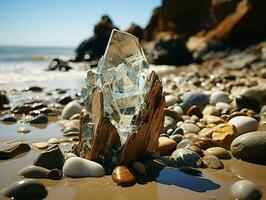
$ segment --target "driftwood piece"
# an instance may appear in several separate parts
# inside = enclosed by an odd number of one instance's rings
[[[155,150],[158,145],[158,139],[163,127],[165,100],[162,90],[162,84],[155,72],[152,72],[149,78],[149,81],[151,86],[149,92],[145,95],[144,103],[135,121],[136,127],[135,131],[129,134],[127,140],[123,146],[120,145],[120,138],[116,128],[112,124],[107,116],[105,116],[103,104],[103,94],[98,89],[94,89],[91,96],[92,102],[92,118],[93,124],[91,148],[84,154],[84,158],[96,161],[100,163],[112,162],[114,163],[107,166],[122,164],[129,164],[136,160],[142,159],[147,153]],[[83,146],[83,135],[84,127],[89,119],[88,114],[82,112],[80,119],[80,131],[79,142],[76,149],[76,152],[79,156]],[[115,158],[113,152],[115,152]]]

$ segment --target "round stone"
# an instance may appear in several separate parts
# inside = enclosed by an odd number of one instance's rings
[[[261,197],[262,193],[259,187],[252,182],[248,180],[240,180],[236,182],[231,186],[231,194],[234,199],[247,200],[259,200]]]
[[[216,169],[223,169],[224,167],[223,163],[215,156],[213,155],[207,155],[203,157],[202,160],[209,168]]]
[[[57,138],[50,138],[48,141],[49,144],[59,144],[60,142],[61,141]]]
[[[210,97],[210,104],[213,104],[214,105],[219,102],[230,103],[229,94],[227,92],[221,91],[216,91],[212,93]]]
[[[176,149],[177,143],[172,139],[165,137],[159,137],[158,141],[159,143],[157,150],[157,152],[158,152],[162,155],[169,155]]]
[[[183,139],[183,140],[179,142],[176,148],[178,149],[183,148],[188,148],[189,146],[193,146],[194,144],[195,143],[191,140],[187,139]]]
[[[144,175],[146,173],[146,169],[144,164],[138,161],[134,161],[136,162],[133,162],[132,166],[135,172],[139,175]]]
[[[48,143],[44,142],[36,142],[38,143],[33,143],[32,146],[39,149],[47,149],[48,147]]]
[[[166,95],[165,97],[166,107],[171,106],[177,103],[178,98],[176,96],[172,95]]]
[[[68,159],[67,159],[64,164],[63,167],[63,171],[62,169],[64,175],[70,177],[101,177],[105,175],[105,171],[103,167],[99,164],[93,161],[88,160],[83,158],[77,157],[72,157]]]
[[[221,147],[213,147],[209,148],[206,150],[204,152],[205,155],[214,155],[220,159],[230,159],[231,157],[230,152],[227,150]]]
[[[48,173],[47,177],[50,179],[54,180],[58,180],[62,179],[63,175],[62,171],[58,169],[53,169]]]
[[[172,153],[171,158],[175,160],[177,164],[177,167],[181,167],[185,166],[192,167],[197,167],[201,165],[201,160],[200,156],[196,153],[190,150],[186,149],[182,148],[184,149],[178,149],[176,150]]]
[[[238,135],[239,134],[241,134],[253,131],[256,131],[258,126],[258,122],[253,118],[245,116],[236,116],[229,120],[228,123],[234,125],[236,127]]]
[[[231,105],[223,102],[217,102],[216,104],[216,108],[220,110],[221,110],[222,113],[226,113],[230,111],[231,109]]]
[[[210,115],[219,116],[220,114],[220,110],[218,109],[214,106],[210,106],[212,105],[208,106],[207,106],[203,109],[202,114],[205,115]]]
[[[36,166],[28,166],[24,168],[20,171],[20,175],[24,177],[31,178],[47,178],[47,176],[50,171],[50,170],[47,169],[42,167]]]
[[[184,133],[184,134],[189,133],[197,133],[201,130],[200,129],[196,124],[190,123],[185,123],[181,125],[180,128],[182,128],[182,129]]]
[[[32,124],[43,124],[48,123],[48,119],[46,115],[44,114],[40,114],[34,117],[30,120],[28,122]]]
[[[66,159],[73,157],[77,157],[77,155],[73,153],[69,152],[71,153],[67,153],[66,155]]]
[[[17,132],[23,134],[29,133],[31,130],[25,127],[21,127],[17,129]]]
[[[26,179],[14,183],[10,185],[4,189],[2,191],[3,196],[16,199],[42,199],[46,197],[47,195],[47,191],[44,185],[39,181],[35,179]]]
[[[123,165],[124,166],[117,166],[112,173],[112,180],[117,184],[121,186],[126,186],[133,185],[135,182],[135,178],[134,176],[127,167]]]
[[[80,104],[76,101],[72,101],[68,103],[64,108],[61,115],[62,119],[68,119],[74,115],[80,113],[81,109],[81,108]]]
[[[182,140],[182,135],[180,134],[173,134],[175,135],[171,135],[170,138],[170,139],[174,140],[177,144]],[[181,128],[181,130],[182,130],[182,129]]]
[[[209,102],[209,96],[203,93],[199,92],[191,91],[192,92],[188,92],[183,95],[183,103],[179,106],[183,107],[181,108],[186,111],[189,108],[194,105],[195,105],[201,108],[205,107]]]
[[[247,161],[257,163],[265,163],[266,161],[266,156],[265,158],[266,152],[266,131],[254,131],[256,132],[250,132],[242,135],[233,140],[230,149],[233,155],[237,158]]]

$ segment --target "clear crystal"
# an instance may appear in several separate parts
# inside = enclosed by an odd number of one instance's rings
[[[138,113],[143,103],[147,88],[145,81],[148,70],[148,64],[142,49],[136,37],[128,33],[115,30],[113,30],[111,35],[104,55],[99,61],[96,74],[89,72],[86,81],[86,86],[82,91],[82,97],[84,100],[86,108],[90,112],[91,103],[90,96],[91,92],[94,87],[100,88],[103,93],[104,101],[104,108],[105,112],[109,116],[112,123],[117,129],[119,133],[122,142],[126,140],[127,136],[134,128],[134,118]]]

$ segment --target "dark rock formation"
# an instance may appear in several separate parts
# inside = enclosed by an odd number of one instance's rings
[[[169,32],[173,32],[179,35],[184,35],[188,36],[193,34],[202,29],[208,27],[210,20],[210,14],[211,0],[163,0],[162,2],[162,6],[154,10],[151,18],[147,26],[146,26],[144,35],[146,40],[155,39],[156,33],[157,32],[165,31]]]
[[[205,51],[211,48],[217,41],[225,46],[241,48],[246,47],[250,45],[261,41],[266,38],[266,18],[264,17],[266,10],[266,1],[262,0],[242,0],[237,4],[235,9],[232,13],[227,15],[216,27],[210,30],[203,34],[194,36],[189,39],[187,45],[190,50],[196,52]],[[234,1],[229,1],[233,3],[234,5]],[[222,16],[219,17],[222,18]]]
[[[143,38],[143,29],[138,25],[134,23],[132,23],[130,27],[125,31],[132,34],[137,37],[138,37],[139,40],[142,40]]]
[[[6,95],[5,91],[0,90],[0,110],[4,109],[4,105],[7,104],[9,104],[9,100],[7,96]]]
[[[161,40],[154,45],[154,48],[150,51],[151,53],[147,55],[149,62],[152,63],[159,65],[165,64],[168,65],[185,65],[191,63],[193,60],[192,54],[189,52],[185,44],[184,40],[181,39],[177,37],[176,38],[164,39]]]
[[[110,18],[107,16],[102,16],[101,20],[94,28],[94,33],[95,35],[84,41],[80,44],[76,50],[76,56],[75,61],[82,61],[86,60],[90,61],[93,60],[97,60],[103,55],[109,39],[112,29],[118,29],[112,22]]]

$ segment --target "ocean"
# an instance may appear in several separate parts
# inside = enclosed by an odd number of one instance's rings
[[[74,57],[74,48],[70,48],[42,47],[24,47],[4,46],[0,46],[0,89],[14,88],[37,85],[46,86],[48,85],[52,87],[65,87],[74,86],[69,80],[79,81],[83,80],[86,75],[85,71],[77,70],[72,70],[69,72],[49,71],[45,71],[48,67],[53,58],[59,57],[65,59],[69,59]]]

